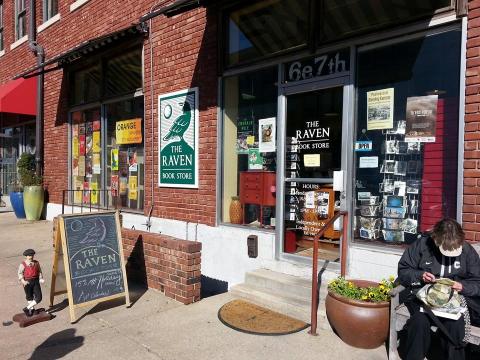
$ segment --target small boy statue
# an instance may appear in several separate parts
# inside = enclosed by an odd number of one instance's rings
[[[28,249],[24,251],[25,260],[19,265],[18,272],[18,277],[24,288],[27,302],[27,306],[23,310],[26,316],[31,317],[35,312],[35,305],[41,302],[42,296],[41,288],[40,284],[44,283],[42,271],[39,262],[33,259],[35,254],[34,249]]]

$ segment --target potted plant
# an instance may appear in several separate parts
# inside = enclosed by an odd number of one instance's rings
[[[34,155],[27,153],[23,153],[17,163],[17,167],[20,181],[23,187],[23,196],[25,212],[27,220],[39,220],[42,213],[44,202],[44,198],[43,181],[42,177],[37,175],[35,171],[35,159]]]
[[[22,219],[26,217],[24,208],[23,197],[23,189],[20,183],[16,180],[10,184],[9,191],[9,197],[11,205],[17,218]]]
[[[337,334],[345,343],[358,348],[371,349],[381,346],[387,340],[389,329],[389,319],[390,291],[393,287],[393,276],[387,280],[383,280],[379,283],[363,280],[347,280],[343,277],[339,277],[328,284],[328,293],[325,303],[327,317],[332,327]]]

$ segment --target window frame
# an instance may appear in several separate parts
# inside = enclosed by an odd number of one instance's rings
[[[43,22],[45,23],[59,13],[58,5],[58,0],[43,0],[42,8]],[[56,9],[54,10],[53,4],[54,5],[55,4],[56,5]]]
[[[26,4],[26,0],[15,0],[15,39],[16,41],[21,39],[25,36],[27,36],[27,26],[26,24],[27,18],[26,14],[27,10]],[[25,29],[21,28],[21,33],[19,27],[21,22],[20,19],[23,19],[23,22]],[[23,8],[20,8],[21,5],[23,5]]]

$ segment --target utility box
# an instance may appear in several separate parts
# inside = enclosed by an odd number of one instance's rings
[[[256,235],[249,235],[247,239],[248,255],[251,258],[257,258],[258,256],[258,236]]]

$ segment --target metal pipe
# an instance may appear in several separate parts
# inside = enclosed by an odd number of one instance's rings
[[[29,28],[29,48],[37,58],[37,65],[40,70],[40,74],[37,79],[36,123],[36,149],[35,153],[36,171],[36,176],[41,176],[43,172],[43,113],[44,109],[43,105],[44,95],[44,76],[43,72],[44,68],[43,66],[45,55],[43,47],[39,45],[37,41],[36,22],[36,4],[35,0],[30,0],[29,7],[30,5]]]
[[[344,213],[342,226],[343,224],[343,233],[341,243],[341,276],[344,277],[346,276],[347,254],[347,248],[348,220],[349,222],[348,212]]]
[[[339,211],[326,223],[314,237],[313,251],[312,278],[312,285],[311,308],[311,328],[309,332],[312,336],[317,336],[317,323],[318,293],[318,280],[317,276],[318,264],[318,243],[319,239],[323,236],[326,231],[340,216],[344,216],[343,227],[343,236],[345,236],[347,232],[346,231],[345,218],[346,216],[348,221],[348,212],[344,211]],[[342,256],[343,254],[343,245],[342,247]],[[343,263],[343,256],[341,259]],[[342,238],[342,244],[344,242]]]

